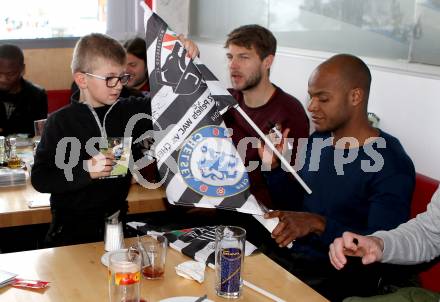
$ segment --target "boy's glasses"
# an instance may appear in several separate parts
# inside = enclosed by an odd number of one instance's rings
[[[90,73],[85,72],[86,75],[94,77],[98,79],[105,80],[106,82],[106,86],[109,88],[113,88],[117,86],[120,81],[122,85],[126,85],[130,79],[131,75],[129,74],[124,74],[120,76],[109,76],[105,77],[97,75]]]

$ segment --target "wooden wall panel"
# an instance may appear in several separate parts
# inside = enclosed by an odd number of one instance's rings
[[[72,76],[70,66],[73,49],[71,48],[51,48],[49,49],[25,49],[24,52],[26,68],[25,78],[43,87],[47,90],[69,89],[72,82]]]

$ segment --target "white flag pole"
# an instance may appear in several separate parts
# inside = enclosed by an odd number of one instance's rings
[[[251,126],[258,134],[264,141],[265,143],[273,152],[280,160],[283,165],[287,168],[301,185],[308,194],[311,194],[312,192],[310,188],[307,185],[290,165],[290,164],[275,147],[272,143],[266,136],[252,120],[243,110],[239,105],[240,104],[236,104],[233,106],[241,115]]]

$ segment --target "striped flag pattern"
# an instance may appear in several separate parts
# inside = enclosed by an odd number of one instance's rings
[[[164,180],[168,200],[171,204],[209,208],[219,208],[260,215],[264,212],[255,198],[249,191],[249,179],[243,163],[234,146],[220,114],[236,104],[235,99],[220,85],[218,80],[198,58],[193,60],[186,56],[186,51],[176,35],[158,15],[146,9],[145,16],[146,31],[147,61],[149,74],[152,114],[155,142],[153,146],[160,175]]]
[[[198,227],[179,230],[175,230],[167,232],[160,232],[152,231],[145,227],[141,227],[138,229],[141,233],[150,235],[155,238],[159,235],[164,235],[167,239],[170,247],[179,252],[197,261],[213,267],[215,263],[215,236],[216,226],[206,226],[204,227]],[[251,254],[257,249],[253,244],[246,240],[245,247],[245,256],[249,256]]]

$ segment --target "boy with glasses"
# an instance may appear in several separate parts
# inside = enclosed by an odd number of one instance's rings
[[[84,73],[89,76],[90,76],[106,81],[106,86],[109,88],[113,88],[117,86],[120,81],[122,85],[126,85],[128,82],[130,78],[130,75],[128,74],[124,74],[120,76],[105,76],[107,77],[97,75],[90,73],[86,72],[82,72]]]
[[[120,92],[120,98],[127,98],[132,96],[137,97],[142,97],[146,95],[139,91],[130,87],[129,88],[129,84],[132,79],[132,75],[127,73],[117,77],[104,77],[88,73],[89,76],[95,77],[106,81],[109,88],[112,88],[118,84],[116,83],[120,80],[123,86]],[[79,101],[80,90],[75,81],[73,81],[71,87],[71,102],[75,102]]]
[[[47,121],[45,130],[37,149],[31,178],[33,186],[39,191],[51,193],[51,203],[52,221],[45,239],[45,245],[52,246],[98,241],[104,239],[104,219],[119,211],[122,219],[127,211],[126,199],[130,185],[131,176],[130,172],[122,178],[109,178],[115,161],[114,155],[110,153],[100,153],[99,149],[104,147],[100,142],[113,138],[125,137],[127,125],[131,117],[138,113],[151,114],[150,102],[142,98],[119,99],[121,89],[128,81],[129,75],[125,74],[126,54],[121,44],[115,40],[103,34],[90,34],[80,39],[75,47],[71,66],[74,79],[80,90],[79,102],[73,102],[50,116]],[[140,119],[130,133],[133,142],[148,130],[153,129],[150,119]],[[198,50],[191,41],[183,41],[190,55],[197,54]],[[133,145],[133,155],[136,159],[141,156]]]

